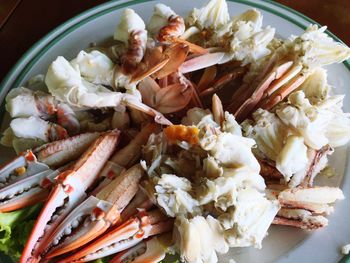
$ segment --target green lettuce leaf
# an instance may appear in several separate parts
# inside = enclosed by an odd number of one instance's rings
[[[108,256],[103,258],[97,259],[91,262],[94,263],[107,263],[113,258],[113,254],[112,256]]]
[[[33,206],[19,210],[7,213],[0,213],[0,251],[8,255],[13,259],[17,261],[20,256],[26,242],[33,227],[36,218],[40,212],[41,204]]]

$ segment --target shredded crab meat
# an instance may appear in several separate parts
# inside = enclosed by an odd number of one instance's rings
[[[240,127],[231,114],[225,113],[223,129],[215,122],[211,113],[201,109],[191,109],[183,120],[199,130],[198,136],[199,140],[197,144],[188,144],[186,150],[182,147],[184,142],[177,140],[175,145],[162,133],[150,138],[144,149],[144,156],[147,157],[143,164],[147,171],[152,167],[152,173],[149,173],[151,183],[154,187],[150,194],[154,194],[157,205],[162,208],[167,215],[176,218],[176,234],[178,242],[176,248],[186,262],[217,262],[217,252],[222,253],[232,246],[252,246],[260,247],[267,230],[279,208],[279,201],[267,199],[264,192],[266,186],[263,179],[259,174],[260,167],[251,150],[255,144],[252,139],[242,137]],[[214,240],[220,240],[212,246],[202,240],[211,240],[203,237],[192,239],[202,234],[212,235]],[[187,158],[193,160],[192,169],[188,169],[184,164],[177,167],[176,163]],[[205,211],[217,215],[214,217],[202,217]],[[199,161],[199,166],[194,165],[195,160]],[[186,151],[186,156],[180,153]],[[186,136],[181,139],[187,140]],[[208,250],[211,246],[213,250]],[[240,231],[236,232],[237,227]]]
[[[335,41],[325,33],[326,28],[311,24],[302,34],[285,39],[277,39],[274,28],[263,25],[263,15],[259,10],[250,9],[240,14],[230,15],[228,3],[224,0],[210,0],[203,6],[192,10],[185,19],[168,6],[157,2],[147,25],[133,9],[125,8],[113,33],[113,47],[96,46],[80,51],[71,61],[59,55],[50,65],[46,75],[32,78],[26,86],[11,90],[6,98],[6,108],[13,119],[1,138],[1,144],[15,148],[16,152],[86,131],[106,131],[116,127],[132,138],[137,130],[153,120],[165,126],[149,136],[147,144],[142,146],[141,166],[147,174],[140,186],[154,204],[166,215],[174,220],[172,249],[180,255],[182,261],[190,263],[218,263],[218,254],[226,253],[231,247],[251,247],[260,248],[271,224],[291,225],[310,230],[328,225],[326,216],[334,211],[333,202],[345,198],[340,188],[312,186],[314,178],[328,163],[328,155],[333,154],[333,148],[346,145],[350,139],[350,114],[343,111],[344,95],[333,95],[333,87],[327,82],[327,71],[321,67],[344,61],[350,57],[350,48]],[[132,262],[153,251],[147,244],[152,239],[140,244],[141,238],[134,236],[105,246],[75,261],[91,260],[136,244],[134,248],[121,255],[121,262]],[[92,221],[100,220],[96,214],[78,215],[64,227],[44,252],[68,242],[83,228],[88,228]],[[210,105],[208,95],[225,92],[228,85],[232,94],[242,96],[242,102],[250,103],[241,118],[226,111],[229,100],[222,103],[216,94],[212,98],[212,110],[203,109]],[[68,209],[78,201],[65,195],[55,205],[54,210],[29,257],[34,257],[41,241]],[[32,182],[2,193],[0,204],[5,204],[12,199],[34,193],[42,183]],[[26,175],[26,166],[7,174],[8,170],[1,170],[0,189],[16,183],[20,175]],[[246,89],[250,99],[260,98],[256,101],[245,100],[245,91],[235,93],[237,83]],[[140,232],[148,237],[153,228],[139,224]],[[297,87],[289,86],[289,81],[299,80]],[[53,183],[57,178],[47,176]],[[80,186],[73,180],[74,189]]]

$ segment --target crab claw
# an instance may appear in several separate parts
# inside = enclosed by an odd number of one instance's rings
[[[108,228],[120,220],[120,213],[128,204],[135,195],[138,190],[138,185],[140,180],[144,173],[144,171],[141,165],[137,164],[117,177],[109,184],[98,192],[95,197],[92,195],[88,198],[80,205],[70,213],[66,219],[59,225],[50,237],[49,240],[53,241],[52,245],[54,245],[53,249],[46,255],[46,258],[51,258],[66,253],[82,246],[104,233]],[[64,238],[64,241],[59,245],[60,240]],[[73,229],[75,231],[69,236]]]
[[[150,236],[166,232],[171,230],[173,226],[173,220],[168,218],[159,210],[157,209],[148,212],[142,211],[135,216],[124,222],[123,224],[112,229],[95,241],[78,252],[60,261],[61,262],[85,262],[107,256],[124,250],[134,246],[143,240]]]
[[[42,167],[45,168],[45,164],[36,164],[36,168],[39,168],[33,173],[30,171],[36,169],[31,169],[31,166],[28,167],[29,172],[25,176],[25,178],[21,178],[4,188],[0,190],[0,212],[8,212],[12,211],[31,205],[41,202],[45,200],[49,194],[49,187],[51,186],[54,179],[60,172],[60,170],[52,171],[54,170],[49,169],[39,172],[36,171]]]
[[[45,200],[49,193],[49,188],[52,184],[53,178],[57,176],[59,172],[63,171],[64,166],[55,171],[50,168],[59,166],[69,161],[76,159],[97,137],[99,133],[86,133],[44,145],[33,150],[24,153],[5,165],[0,170],[0,212],[8,212],[28,206]]]
[[[123,211],[121,214],[121,221],[125,221],[139,212],[140,208],[141,209],[149,210],[154,205],[153,203],[146,194],[142,191],[138,191],[134,198],[132,200],[128,205]]]
[[[28,262],[38,262],[49,241],[49,237],[55,229],[69,213],[76,206],[85,199],[86,195],[85,190],[96,180],[98,173],[114,151],[117,144],[120,132],[115,130],[101,135],[88,149],[69,169],[58,175],[55,179],[55,185],[50,193],[49,197],[36,221],[25,247],[20,260],[21,263]]]
[[[151,263],[155,263],[159,262],[164,259],[167,251],[166,246],[160,241],[161,237],[154,237],[142,242],[135,246],[118,254],[108,262],[113,263],[145,263],[143,262]],[[171,239],[170,235],[167,239]]]
[[[102,170],[100,174],[101,182],[91,194],[95,194],[111,182],[115,177],[119,175],[121,171],[129,168],[137,162],[140,158],[142,150],[142,146],[146,144],[150,135],[159,131],[159,126],[155,123],[151,123],[142,128],[142,130],[124,147],[116,152],[110,159],[107,163]]]

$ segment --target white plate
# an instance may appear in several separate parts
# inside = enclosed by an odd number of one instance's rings
[[[13,68],[1,84],[0,101],[2,101],[9,89],[23,85],[29,77],[41,73],[45,73],[50,63],[59,55],[63,55],[69,59],[74,57],[80,50],[86,48],[90,42],[99,42],[112,36],[122,10],[127,7],[131,7],[147,21],[150,17],[156,1],[137,0],[133,1],[122,0],[109,2],[89,10],[66,22],[51,32],[29,49]],[[341,246],[350,242],[350,229],[349,225],[350,219],[350,202],[345,200],[336,204],[335,213],[329,217],[330,221],[329,226],[324,229],[310,233],[292,228],[272,226],[269,232],[269,236],[263,241],[263,249],[231,249],[230,253],[220,258],[220,262],[228,262],[229,258],[233,258],[238,262],[313,262],[324,263],[336,262],[342,257],[339,251]],[[264,16],[264,25],[270,25],[276,28],[279,36],[285,38],[293,34],[298,35],[313,21],[291,9],[270,1],[230,0],[228,2],[231,16],[253,7],[259,9]],[[343,180],[343,175],[349,174],[348,159],[348,148],[342,147],[332,157],[332,163],[339,175],[330,179],[326,183],[335,186],[340,185],[346,195],[350,198],[350,181],[348,177]],[[347,94],[344,103],[346,112],[350,112],[350,92],[345,83],[350,83],[350,63],[346,63],[329,66],[329,82],[337,87],[337,92]],[[162,2],[170,6],[178,13],[186,16],[192,8],[201,6],[208,0],[163,0]],[[9,158],[12,154],[9,148],[0,147],[0,154],[1,162]],[[3,130],[6,123],[3,117],[1,122]],[[4,108],[2,104],[2,113]]]

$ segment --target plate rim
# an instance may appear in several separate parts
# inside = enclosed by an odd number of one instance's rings
[[[57,26],[46,34],[32,45],[16,62],[5,75],[5,76],[0,83],[0,106],[0,118],[1,120],[5,112],[5,107],[3,107],[3,103],[5,96],[9,90],[19,85],[24,79],[27,73],[35,64],[38,60],[50,50],[50,48],[67,35],[90,21],[116,10],[142,3],[155,2],[162,2],[155,0],[113,0],[100,4],[86,10],[76,15]],[[258,8],[286,20],[299,28],[304,30],[311,24],[322,25],[305,15],[291,8],[273,0],[255,1],[257,0],[225,0],[227,1],[246,5],[254,8]],[[336,41],[346,45],[343,41],[329,30],[328,29],[324,32]],[[342,63],[349,72],[350,70],[350,59],[343,61]],[[349,162],[346,163],[345,171],[348,171]],[[344,180],[346,176],[344,176],[341,185],[345,184]],[[300,246],[307,238],[300,243],[295,247]]]

